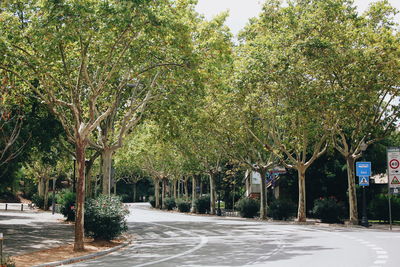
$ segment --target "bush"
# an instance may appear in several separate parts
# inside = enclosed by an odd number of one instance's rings
[[[2,259],[2,262],[4,264],[0,266],[10,267],[14,267],[16,266],[15,263],[12,258],[8,257],[9,256],[4,255]]]
[[[237,202],[236,207],[242,217],[247,218],[251,218],[255,217],[258,213],[260,209],[260,201],[252,198],[242,198]]]
[[[275,220],[287,220],[296,215],[296,204],[292,202],[289,200],[285,200],[277,199],[279,200],[274,200],[270,205],[268,209],[268,216],[272,217]]]
[[[183,199],[178,199],[176,203],[177,205],[178,210],[181,212],[189,212],[191,208],[191,202],[187,201]]]
[[[368,206],[368,215],[369,219],[388,221],[389,221],[389,211],[388,196],[384,194],[380,194],[380,195],[375,196],[371,201]],[[400,220],[400,198],[391,195],[392,220]]]
[[[314,205],[312,213],[318,218],[321,219],[321,222],[328,223],[334,223],[341,222],[341,219],[344,212],[344,207],[337,202],[336,199],[331,197],[332,198],[321,198],[314,201]]]
[[[155,198],[153,197],[149,197],[149,202],[154,209],[155,207]]]
[[[203,214],[208,212],[210,209],[210,203],[211,205],[210,196],[208,195],[207,195],[199,197],[195,202],[195,204],[197,211],[197,213]]]
[[[35,205],[37,207],[41,209],[44,209],[44,196],[39,196],[38,194],[34,194],[32,197],[32,201]],[[49,197],[48,199],[48,203],[47,207],[50,207],[52,204],[52,197]]]
[[[75,208],[76,194],[71,191],[67,189],[58,193],[56,197],[57,202],[60,206],[60,211],[66,218],[67,221],[74,221],[75,219]]]
[[[113,196],[100,195],[95,199],[91,199],[86,202],[85,209],[85,216],[84,220],[85,232],[88,236],[92,237],[97,240],[111,240],[117,237],[127,230],[127,226],[125,218],[129,213],[129,212],[124,206],[119,197]]]
[[[172,210],[176,207],[176,203],[174,198],[165,198],[164,204],[164,208],[166,208],[168,210]]]

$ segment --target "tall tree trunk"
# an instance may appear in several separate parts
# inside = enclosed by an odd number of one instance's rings
[[[177,182],[177,192],[178,198],[181,198],[181,182],[180,178]]]
[[[209,174],[210,182],[210,214],[215,214],[215,206],[216,196],[215,198],[216,193],[215,182],[215,178],[213,173],[211,173]]]
[[[305,179],[305,172],[306,170],[304,166],[300,166],[297,170],[298,170],[298,181],[299,191],[298,208],[297,221],[300,222],[306,222],[306,198]]]
[[[267,217],[267,205],[266,186],[266,180],[265,182],[266,176],[266,169],[262,168],[259,170],[258,171],[261,177],[261,182],[260,187],[261,185],[260,200],[260,218],[262,219],[266,219]]]
[[[137,184],[135,181],[133,184],[133,202],[136,202],[137,196]]]
[[[44,210],[47,211],[49,207],[48,206],[48,200],[49,184],[49,178],[47,178],[46,180],[45,178],[45,182],[44,197]]]
[[[84,251],[84,213],[85,191],[85,159],[86,141],[78,139],[76,141],[76,156],[78,173],[77,180],[76,206],[75,232],[74,251]]]
[[[102,153],[102,169],[103,183],[102,193],[105,195],[110,195],[111,191],[111,171],[112,159],[112,155],[113,151],[109,149],[104,149]]]
[[[199,184],[200,188],[200,196],[204,195],[203,194],[203,182],[200,176],[200,186]]]
[[[196,213],[197,211],[195,203],[197,199],[197,193],[196,189],[197,185],[197,180],[195,175],[193,175],[192,180],[192,197],[191,212]]]
[[[160,208],[165,209],[165,205],[166,193],[166,179],[164,178],[162,178],[161,182],[162,180],[162,207]]]
[[[160,208],[160,192],[159,179],[157,178],[154,179],[155,196],[155,208]]]
[[[38,182],[38,195],[43,197],[44,195],[44,179],[43,177],[39,177]]]
[[[184,191],[185,191],[184,195],[186,200],[189,200],[188,183],[188,179],[186,176],[184,179]]]
[[[173,191],[174,199],[176,200],[178,196],[177,195],[177,180],[173,180]]]
[[[355,174],[354,169],[355,159],[350,155],[346,157],[347,170],[348,182],[348,187],[349,207],[349,222],[354,225],[358,224],[358,217],[357,202],[356,193]]]

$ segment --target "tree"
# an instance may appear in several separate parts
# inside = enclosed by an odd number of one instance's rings
[[[9,162],[18,156],[21,152],[23,148],[26,143],[24,143],[18,147],[15,147],[18,138],[20,134],[23,123],[23,114],[21,108],[17,106],[23,103],[16,103],[16,99],[20,99],[15,96],[16,89],[15,91],[16,84],[13,80],[13,76],[3,70],[2,74],[3,76],[1,80],[0,91],[0,167],[5,164]],[[2,174],[0,171],[0,177]]]
[[[261,17],[252,21],[245,31],[241,33],[241,45],[237,52],[239,59],[237,65],[240,78],[235,88],[239,96],[244,98],[244,102],[250,103],[248,108],[253,116],[252,121],[263,131],[254,132],[251,127],[247,128],[256,140],[277,157],[278,161],[286,167],[297,170],[298,174],[299,200],[297,220],[301,222],[306,221],[305,185],[306,171],[314,161],[326,151],[329,128],[326,122],[325,110],[322,104],[327,101],[329,85],[315,76],[314,67],[300,48],[304,45],[304,35],[313,22],[314,14],[313,4],[305,1],[293,1],[286,7],[282,7],[280,1],[266,1]]]
[[[318,35],[313,36],[312,42],[321,44],[318,48],[312,47],[304,47],[311,62],[318,67],[314,71],[332,87],[331,103],[328,111],[333,130],[331,137],[334,146],[346,160],[347,168],[349,207],[349,221],[354,224],[358,224],[358,216],[354,166],[356,161],[370,145],[387,136],[396,129],[400,114],[398,104],[400,79],[398,75],[400,48],[398,42],[399,33],[392,17],[396,12],[385,0],[374,4],[362,15],[358,15],[351,2],[338,0],[330,2],[337,4],[333,6],[321,5],[320,11],[323,7],[324,13],[319,13],[319,18],[314,27],[324,27],[325,30]]]
[[[84,250],[83,237],[83,218],[85,191],[85,154],[90,135],[113,111],[118,104],[118,92],[127,88],[127,84],[138,80],[141,71],[130,66],[132,62],[148,57],[158,59],[157,55],[162,54],[152,42],[159,38],[165,40],[165,30],[169,28],[169,33],[173,32],[170,27],[174,26],[163,20],[174,8],[170,1],[110,1],[106,2],[92,1],[35,1],[21,3],[7,2],[2,10],[0,22],[0,68],[15,75],[31,89],[50,109],[61,123],[71,143],[75,144],[75,155],[78,167],[78,180],[74,251]],[[137,57],[135,53],[137,49],[149,51]],[[153,38],[148,38],[147,32],[153,33]]]

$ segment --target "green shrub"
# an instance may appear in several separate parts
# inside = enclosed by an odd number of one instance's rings
[[[154,209],[155,207],[155,198],[153,197],[149,197],[149,202]]]
[[[14,267],[16,266],[14,261],[13,260],[13,259],[8,256],[4,255],[2,259],[3,266],[2,264],[1,266],[10,267]]]
[[[117,237],[125,231],[127,230],[127,226],[125,217],[129,214],[127,207],[126,209],[118,196],[112,196],[100,195],[95,199],[91,199],[86,202],[85,209],[85,216],[84,220],[85,232],[88,236],[92,237],[97,240],[111,240]]]
[[[321,222],[328,223],[334,223],[341,222],[342,217],[344,212],[344,207],[337,202],[336,199],[331,197],[332,198],[321,198],[314,201],[314,206],[312,212],[317,218],[321,219]]]
[[[41,209],[44,209],[44,196],[39,196],[38,194],[34,194],[32,197],[32,201],[35,205],[37,207]],[[50,196],[48,199],[48,203],[47,207],[50,207],[52,204],[52,199]]]
[[[165,198],[164,203],[164,208],[166,208],[168,210],[172,210],[176,207],[176,203],[174,198]]]
[[[178,199],[176,203],[177,205],[178,210],[181,212],[189,212],[191,208],[191,202],[187,201],[183,199]]]
[[[57,202],[60,206],[60,211],[66,218],[67,221],[74,221],[75,219],[75,208],[76,194],[71,191],[67,189],[58,193],[56,197]]]
[[[279,200],[274,200],[270,205],[268,209],[268,216],[273,218],[275,220],[286,220],[296,215],[296,204],[292,202],[289,200],[285,200],[277,199]]]
[[[236,207],[242,217],[247,218],[251,218],[255,217],[258,213],[260,209],[260,201],[252,198],[242,198],[237,202]]]
[[[210,196],[208,195],[207,195],[199,197],[195,202],[195,204],[197,211],[197,213],[203,214],[210,210],[210,205],[211,201],[210,200]]]
[[[368,206],[368,215],[369,219],[388,221],[389,221],[389,211],[388,196],[384,194],[380,194],[380,195],[375,196],[370,202]],[[392,218],[394,220],[400,220],[400,199],[399,197],[391,196],[391,200]]]

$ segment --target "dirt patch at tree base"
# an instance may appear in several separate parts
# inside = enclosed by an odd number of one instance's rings
[[[86,255],[91,254],[109,249],[127,242],[128,237],[124,237],[116,240],[110,241],[95,241],[91,239],[85,239],[85,250],[81,252],[77,252],[73,251],[73,244],[68,244],[61,246],[53,248],[41,250],[17,256],[12,257],[16,267],[26,267],[33,266],[41,264],[46,263],[65,260]]]

